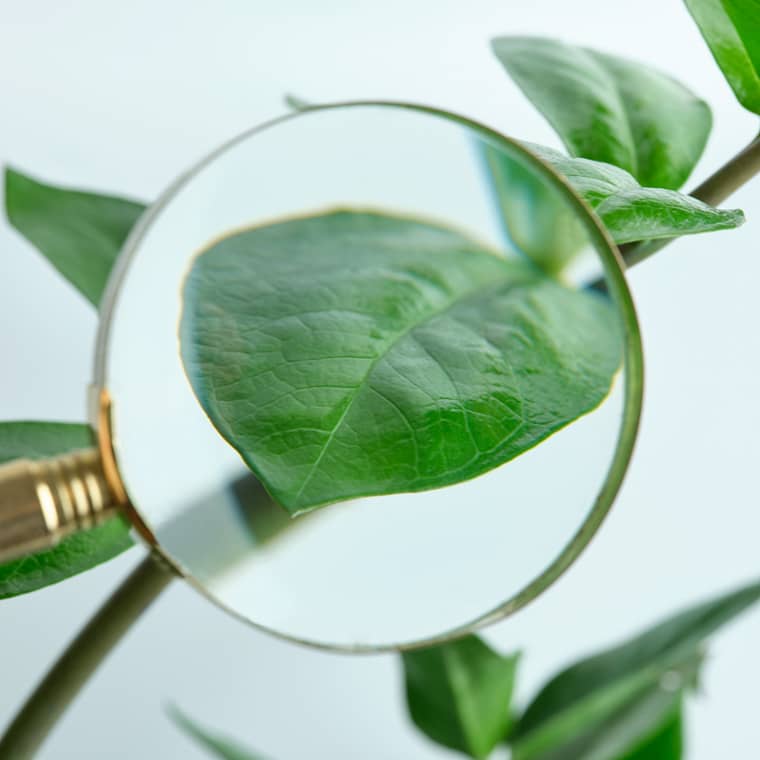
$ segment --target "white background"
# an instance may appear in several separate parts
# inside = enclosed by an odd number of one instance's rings
[[[471,114],[521,138],[557,145],[550,130],[506,78],[488,51],[488,37],[511,32],[552,35],[650,61],[688,83],[713,105],[716,126],[696,180],[751,138],[756,121],[736,104],[679,1],[529,0],[388,0],[384,3],[341,0],[115,2],[4,1],[0,6],[0,160],[48,180],[151,199],[186,165],[233,133],[282,111],[280,95],[287,90],[315,100],[384,96],[425,101]],[[731,201],[747,211],[750,222],[740,231],[681,241],[632,273],[648,358],[647,402],[639,446],[623,494],[593,546],[558,585],[519,616],[487,631],[488,639],[504,650],[525,648],[519,697],[525,700],[545,677],[571,658],[616,640],[681,605],[759,575],[757,496],[759,404],[757,396],[760,254],[760,184],[759,180]],[[91,683],[42,752],[42,758],[204,758],[167,720],[162,709],[169,701],[278,760],[309,758],[429,758],[449,756],[416,733],[405,716],[397,661],[391,656],[364,658],[328,655],[279,642],[234,622],[177,582],[148,612]],[[0,418],[82,419],[96,322],[93,310],[4,224],[0,228]],[[79,625],[139,559],[137,548],[107,566],[48,590],[0,604],[0,721],[5,721]],[[694,760],[755,757],[760,739],[757,709],[759,609],[714,639],[701,695],[688,703],[689,756]]]

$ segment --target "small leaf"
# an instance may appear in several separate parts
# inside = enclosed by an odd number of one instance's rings
[[[306,100],[292,93],[286,93],[284,96],[285,105],[293,111],[305,111],[312,107],[313,104]]]
[[[531,143],[524,143],[526,147],[566,177],[581,196],[591,205],[617,244],[643,240],[661,239],[736,228],[744,223],[744,213],[739,210],[714,208],[690,196],[670,190],[641,187],[632,176],[620,168],[601,162],[568,157],[558,151]]]
[[[437,743],[462,752],[474,758],[485,758],[506,737],[510,721],[510,706],[519,655],[504,657],[495,652],[476,636],[468,636],[459,640],[431,648],[404,653],[402,657],[405,674],[407,704],[412,719],[419,729]]]
[[[0,600],[37,590],[87,570],[118,555],[132,545],[128,524],[118,516],[92,529],[78,533],[63,540],[54,548],[13,561],[0,566]],[[92,446],[92,435],[89,426],[65,423],[33,422],[0,422],[0,464],[19,458],[40,459]]]
[[[601,726],[626,705],[648,694],[652,687],[665,683],[672,672],[680,673],[681,685],[670,689],[675,693],[695,680],[703,642],[712,633],[760,599],[760,583],[756,583],[680,613],[644,633],[617,647],[573,665],[555,677],[540,691],[519,720],[513,735],[516,747],[522,747],[519,759],[555,757],[541,753],[562,745],[575,735],[592,730],[594,725]]]
[[[262,756],[253,753],[230,739],[217,735],[204,728],[184,714],[177,708],[173,706],[167,710],[170,717],[178,727],[195,740],[213,756],[227,760],[265,760]]]
[[[492,42],[494,53],[524,93],[554,127],[572,155],[612,164],[628,171],[644,186],[677,189],[685,182],[702,154],[711,128],[711,114],[708,106],[680,83],[656,70],[642,64],[551,39],[528,37],[501,37]]]
[[[760,114],[760,2],[756,0],[685,0],[686,6],[697,24],[716,61],[741,104],[751,112]]]
[[[10,224],[39,250],[67,280],[73,284],[92,304],[98,305],[113,264],[129,232],[145,208],[142,204],[120,198],[77,191],[43,184],[8,167],[5,174],[5,195],[6,211]]]
[[[501,257],[451,229],[411,219],[367,212],[339,211],[318,216],[298,218],[235,234],[215,244],[196,259],[185,284],[180,332],[183,363],[198,399],[221,435],[236,449],[278,502],[293,515],[333,501],[366,495],[427,490],[474,477],[521,454],[598,405],[605,397],[622,358],[618,320],[608,298],[563,287],[528,263]]]

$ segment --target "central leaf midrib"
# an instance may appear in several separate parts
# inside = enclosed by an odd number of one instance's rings
[[[495,282],[490,282],[485,286],[481,283],[458,293],[438,309],[434,309],[427,313],[418,321],[392,337],[383,347],[376,357],[370,363],[366,371],[358,383],[356,389],[351,395],[345,408],[336,423],[331,429],[319,455],[307,474],[295,498],[297,503],[314,475],[318,470],[321,462],[357,398],[377,365],[399,343],[415,330],[439,317],[473,296],[489,290],[495,290],[510,282],[511,271],[505,271]],[[528,282],[518,280],[512,283],[515,288]]]

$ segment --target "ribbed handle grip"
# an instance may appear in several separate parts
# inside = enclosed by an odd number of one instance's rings
[[[80,529],[89,528],[118,511],[118,505],[106,481],[98,451],[93,449],[80,451],[55,458],[41,461],[19,460],[0,466],[0,561],[5,561],[55,545],[63,537]]]

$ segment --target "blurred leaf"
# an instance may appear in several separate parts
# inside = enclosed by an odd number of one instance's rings
[[[180,334],[184,367],[202,406],[223,437],[236,448],[278,503],[293,515],[336,500],[367,495],[426,490],[472,478],[520,455],[603,401],[621,361],[619,322],[609,299],[562,286],[526,262],[502,258],[454,230],[417,220],[367,212],[336,211],[319,216],[298,218],[234,234],[198,255],[185,284]]]
[[[43,184],[10,168],[5,169],[5,200],[7,217],[12,226],[36,247],[68,281],[74,285],[92,304],[98,305],[112,266],[129,232],[145,208],[142,204],[120,198],[61,188]]]
[[[637,745],[616,760],[681,760],[684,751],[682,706],[679,704],[677,709],[660,726],[653,734],[644,739]]]
[[[58,582],[89,569],[116,556],[132,545],[128,525],[121,517],[111,519],[92,529],[78,533],[63,540],[54,548],[13,561],[0,566],[0,599],[27,593]],[[18,458],[39,459],[93,446],[91,430],[87,425],[43,422],[0,422],[0,464]]]
[[[227,760],[265,760],[262,756],[253,753],[230,739],[218,735],[207,730],[185,715],[177,708],[173,706],[167,710],[170,717],[178,727],[195,740],[213,756]]]
[[[685,0],[688,9],[698,26],[714,57],[740,103],[753,113],[760,114],[760,0]]]
[[[651,676],[641,682],[640,687],[631,691],[628,698],[619,699],[623,691],[616,686],[600,690],[592,699],[586,698],[573,705],[561,718],[522,738],[515,739],[512,745],[512,760],[616,760],[647,746],[680,707],[684,687],[693,674],[700,660],[696,659],[663,673],[651,672]],[[669,677],[679,685],[666,688],[660,684],[667,683]]]
[[[307,110],[312,107],[313,104],[306,100],[292,93],[286,93],[284,96],[284,102],[287,107],[295,111],[302,111]]]
[[[551,275],[558,274],[588,242],[588,233],[566,201],[555,187],[537,175],[536,171],[485,141],[478,141],[477,145],[484,160],[486,171],[503,223],[505,235],[517,249],[538,265],[542,270]],[[536,146],[525,144],[531,150]]]
[[[677,189],[685,182],[703,152],[711,127],[711,114],[708,106],[685,87],[665,74],[642,64],[551,39],[531,37],[501,37],[492,42],[494,53],[523,92],[554,127],[572,155],[612,164],[628,171],[644,186]]]
[[[402,657],[405,673],[407,705],[412,719],[419,729],[437,743],[476,758],[486,758],[495,747],[505,739],[510,724],[510,707],[519,655],[504,657],[495,652],[476,636],[468,636],[459,640],[430,648],[404,653]]]
[[[653,687],[665,688],[675,672],[681,674],[677,686],[664,690],[676,693],[685,685],[694,681],[703,643],[707,637],[746,609],[760,598],[760,583],[755,583],[741,589],[686,610],[619,646],[573,665],[555,677],[540,691],[519,720],[513,734],[516,760],[539,758],[543,760],[565,757],[560,751],[568,742],[593,734],[613,720],[612,716],[627,711],[626,705],[640,705],[642,697],[648,700],[643,714],[653,724],[656,711],[656,698],[650,694]],[[668,708],[667,700],[663,697],[662,707]]]

